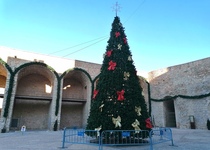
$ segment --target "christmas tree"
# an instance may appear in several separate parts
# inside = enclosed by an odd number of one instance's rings
[[[142,94],[142,89],[140,85],[139,80],[136,69],[134,65],[126,36],[124,32],[124,28],[122,25],[118,16],[116,16],[112,24],[112,29],[110,33],[110,37],[106,50],[98,81],[96,87],[93,92],[90,114],[87,123],[88,123],[86,129],[89,130],[101,130],[99,131],[108,130],[150,130],[152,127],[149,117],[145,100]]]

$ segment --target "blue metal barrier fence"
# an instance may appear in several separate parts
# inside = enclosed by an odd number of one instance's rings
[[[63,132],[62,148],[65,148],[65,143],[74,144],[83,144],[88,145],[99,146],[99,150],[100,148],[100,135],[98,131],[92,130],[79,129],[65,128]]]
[[[101,137],[101,150],[103,149],[103,146],[118,146],[123,145],[123,146],[127,145],[131,145],[135,146],[140,145],[149,145],[149,131],[145,130],[111,130],[106,130],[102,132]]]
[[[160,128],[151,130],[150,133],[149,138],[150,136],[150,150],[153,150],[153,145],[161,143],[170,141],[171,142],[171,146],[174,146],[172,132],[173,131],[169,128],[162,127]]]
[[[146,130],[106,130],[100,133],[101,132],[93,130],[77,129],[65,128],[63,132],[62,148],[65,148],[65,144],[67,143],[72,144],[83,144],[87,145],[98,146],[98,150],[103,150],[103,146],[119,146],[131,145],[135,146],[140,145],[150,145],[150,150],[153,150],[153,145],[165,142],[171,141],[171,145],[174,146],[173,141],[172,132],[170,128],[160,128],[151,130],[150,132]]]

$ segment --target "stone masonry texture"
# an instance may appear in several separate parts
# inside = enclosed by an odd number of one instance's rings
[[[26,125],[29,130],[53,130],[56,119],[58,123],[58,128],[71,127],[85,127],[91,104],[91,92],[96,84],[95,82],[92,86],[91,82],[99,75],[101,65],[89,62],[56,58],[37,54],[33,54],[25,52],[21,52],[8,48],[0,47],[0,52],[4,52],[0,58],[10,66],[13,71],[19,67],[30,62],[36,62],[38,61],[51,67],[57,72],[59,76],[66,72],[60,82],[60,89],[58,89],[58,80],[56,76],[49,68],[35,64],[24,67],[16,73],[14,80],[13,88],[9,110],[7,119],[3,117],[11,75],[7,68],[1,62],[0,67],[0,88],[5,90],[5,92],[0,94],[4,97],[1,112],[0,129],[6,128],[8,130],[20,130],[22,125]],[[194,116],[195,126],[196,129],[207,129],[206,124],[208,117],[210,120],[210,97],[195,99],[189,99],[178,97],[170,101],[161,101],[161,99],[178,95],[193,96],[208,94],[210,91],[210,57],[192,62],[149,72],[146,77],[139,77],[141,86],[143,90],[142,94],[144,95],[148,108],[151,112],[151,116],[154,126],[162,126],[182,128],[191,128],[190,120],[190,116]],[[57,100],[59,100],[58,115],[55,114],[56,110]],[[150,98],[160,100],[158,101],[151,101]],[[57,98],[58,92],[59,92],[61,97]],[[72,68],[80,68],[80,70],[75,70]],[[14,123],[16,119],[17,124]]]

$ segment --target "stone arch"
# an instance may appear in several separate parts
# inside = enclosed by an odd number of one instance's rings
[[[4,92],[7,85],[6,82],[7,79],[9,75],[10,77],[13,72],[10,66],[0,58],[1,74],[3,77],[2,82],[5,82],[5,85],[4,83],[1,85],[5,86],[1,88],[3,88],[2,91],[3,95],[2,93],[2,99],[1,98],[2,103],[6,103],[2,105],[4,105],[4,108],[3,113],[5,114],[1,114],[2,118],[5,117],[7,117],[8,113],[9,106],[10,102],[10,96],[8,96],[9,90],[7,92],[6,99],[3,97],[5,96],[5,92]],[[12,85],[11,87],[9,83],[8,88],[12,89]],[[3,129],[6,131],[6,128]],[[6,77],[6,80],[5,79],[4,77]],[[3,127],[4,126],[0,127],[3,128]],[[9,82],[8,80],[7,82]],[[6,111],[5,109],[6,107]],[[2,110],[1,111],[2,113]]]
[[[145,101],[147,105],[147,109],[149,110],[149,114],[151,117],[151,107],[150,94],[149,83],[144,77],[140,76],[138,76],[139,78],[139,83],[142,89],[142,94],[144,97]]]
[[[34,130],[41,129],[41,130],[45,129],[49,129],[50,111],[51,106],[52,102],[52,96],[54,84],[55,76],[52,71],[52,69],[45,64],[44,63],[36,62],[31,62],[22,65],[15,69],[14,73],[17,75],[17,81],[16,92],[14,101],[12,117],[11,124],[11,129],[19,129],[22,125],[26,126],[28,130]]]
[[[93,87],[92,91],[95,89],[99,79],[100,75],[99,73],[93,80]]]
[[[90,97],[92,84],[92,80],[89,74],[84,70],[80,68],[75,68],[73,69],[65,72],[63,75],[62,95],[61,118],[60,128],[69,127],[75,127],[75,126],[79,127],[83,127],[86,123],[87,115],[89,111],[90,103]]]

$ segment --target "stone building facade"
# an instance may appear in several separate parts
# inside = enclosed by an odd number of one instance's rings
[[[19,51],[4,47],[0,47],[1,58],[0,69],[0,88],[5,90],[0,95],[3,100],[3,104],[1,112],[0,128],[7,131],[12,130],[19,130],[24,124],[28,130],[52,130],[55,128],[59,129],[67,126],[74,127],[72,126],[84,127],[87,119],[90,106],[91,93],[93,86],[94,78],[99,74],[101,65],[97,64],[73,60],[47,56],[38,54]]]
[[[2,102],[0,124],[1,131],[20,130],[21,126],[25,125],[28,130],[55,130],[67,127],[85,127],[89,113],[91,101],[91,94],[93,90],[100,72],[101,65],[93,63],[75,60],[66,59],[16,50],[5,47],[0,47],[0,99]],[[174,98],[175,95],[190,95],[188,96],[200,95],[208,93],[210,88],[210,58],[201,60],[150,72],[144,78],[140,76],[140,83],[143,89],[143,93],[148,106],[149,112],[153,120],[154,126],[164,126],[182,128],[190,128],[189,116],[193,115],[196,122],[196,128],[206,129],[206,119],[210,117],[210,100],[208,95],[197,99],[186,99],[178,96]]]
[[[182,128],[192,128],[207,129],[207,119],[210,119],[210,58],[207,58],[196,61],[163,69],[158,70],[148,73],[148,81],[150,85],[152,116],[154,117],[155,123],[158,126],[164,126]],[[192,127],[191,122],[195,122]],[[154,98],[157,101],[152,101]],[[193,120],[189,120],[193,118]]]

